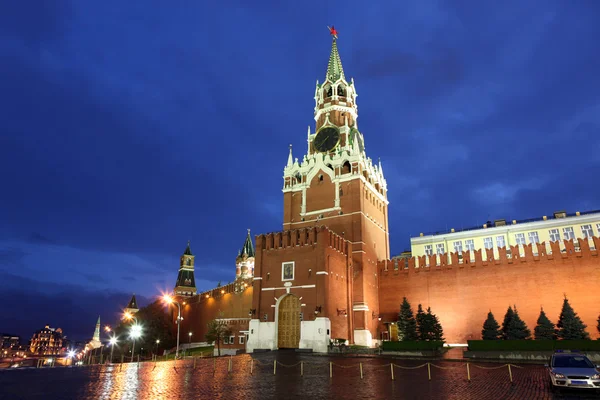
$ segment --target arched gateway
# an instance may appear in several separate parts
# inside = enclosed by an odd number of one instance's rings
[[[301,307],[299,297],[289,294],[288,293],[280,302],[278,309],[278,348],[299,348],[300,336],[300,315]]]

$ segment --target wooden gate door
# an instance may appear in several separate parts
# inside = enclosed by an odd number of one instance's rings
[[[300,339],[300,302],[299,298],[293,295],[288,295],[281,300],[278,313],[278,348],[298,348]]]

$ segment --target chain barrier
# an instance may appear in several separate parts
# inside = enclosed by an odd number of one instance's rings
[[[273,375],[276,375],[278,365],[284,368],[296,368],[300,365],[300,376],[304,376],[304,369],[305,365],[309,365],[314,369],[318,369],[329,366],[329,376],[333,379],[333,367],[339,368],[344,370],[349,369],[358,368],[360,373],[360,378],[364,380],[364,367],[372,371],[389,368],[391,379],[395,381],[394,368],[405,370],[416,370],[422,368],[427,367],[428,379],[432,380],[431,367],[442,370],[451,370],[466,367],[467,377],[468,382],[471,382],[471,367],[489,371],[507,368],[510,382],[513,383],[513,368],[521,369],[525,368],[511,363],[490,367],[469,363],[457,363],[451,366],[444,366],[435,364],[429,362],[414,366],[406,366],[393,363],[383,364],[375,364],[376,360],[366,360],[357,364],[347,365],[331,362],[327,364],[301,361],[294,364],[285,364],[279,361],[275,360],[271,362],[263,361],[255,358],[251,358],[247,369],[252,376],[254,365],[263,367],[273,365]],[[172,368],[178,375],[179,369],[186,368],[195,369],[198,363],[206,365],[208,360],[213,359],[213,374],[215,374],[217,369],[217,358],[226,358],[224,357],[201,357],[192,357],[192,363],[187,363],[186,360],[174,360]],[[138,368],[138,373],[141,367],[140,363],[125,363],[123,355],[120,363],[111,363],[114,367],[114,371],[122,371],[124,364],[136,364]],[[233,373],[233,355],[227,358],[227,373]],[[157,368],[158,360],[158,356],[151,361],[153,365],[151,370],[153,371]]]

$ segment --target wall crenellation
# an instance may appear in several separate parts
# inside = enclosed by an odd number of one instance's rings
[[[464,251],[460,254],[452,252],[427,256],[415,256],[408,258],[396,258],[392,260],[384,260],[379,262],[379,268],[382,273],[401,270],[418,272],[419,269],[434,269],[471,266],[476,267],[491,265],[508,265],[517,263],[536,262],[547,260],[564,260],[572,257],[581,258],[598,258],[600,246],[600,238],[594,236],[590,238],[594,244],[594,249],[591,248],[588,240],[578,240],[576,244],[573,240],[562,240],[564,247],[560,247],[560,242],[541,243],[512,246],[508,249],[504,247],[493,249],[481,249],[473,251]],[[486,259],[483,258],[482,252],[485,252]],[[498,255],[493,254],[495,249]]]
[[[328,246],[344,254],[348,254],[348,241],[343,237],[330,230],[325,226],[315,226],[269,233],[256,236],[256,245],[257,251],[264,250],[276,250],[292,248],[303,246],[309,246],[316,245],[319,240],[325,240]],[[325,238],[321,239],[322,235],[325,235]]]

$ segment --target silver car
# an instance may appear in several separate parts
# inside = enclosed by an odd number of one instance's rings
[[[548,365],[551,382],[554,388],[566,387],[571,388],[600,389],[600,373],[597,368],[584,354],[573,352],[568,353],[558,352],[552,355],[549,366]]]

